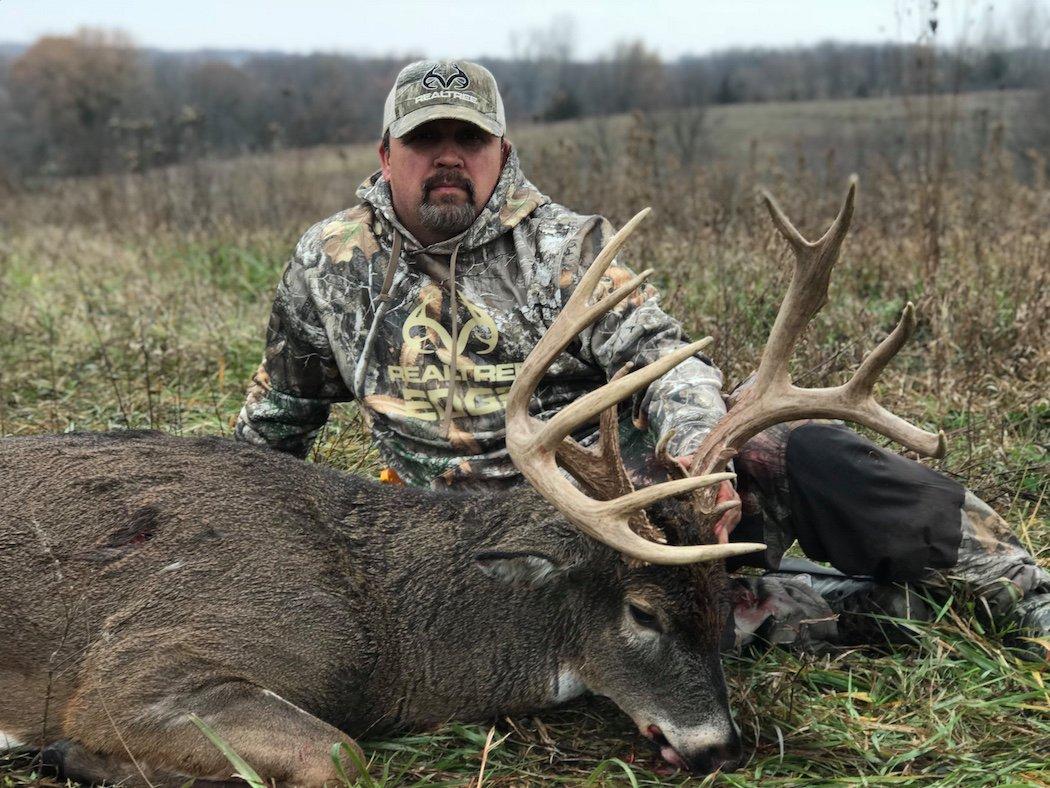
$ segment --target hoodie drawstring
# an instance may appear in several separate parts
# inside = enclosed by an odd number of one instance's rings
[[[459,249],[461,245],[457,243],[451,255],[449,266],[450,316],[451,324],[451,341],[449,371],[449,387],[442,424],[442,428],[446,439],[450,436],[452,424],[452,416],[458,352],[458,311],[456,281],[456,267]]]
[[[355,369],[354,380],[354,393],[357,397],[363,392],[365,375],[376,337],[378,328],[389,308],[390,296],[394,275],[401,255],[402,239],[400,234],[395,228],[393,232],[391,253],[388,263],[381,291],[378,298],[379,304],[376,309],[367,334],[364,347]]]

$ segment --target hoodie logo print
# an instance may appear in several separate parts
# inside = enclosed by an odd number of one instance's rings
[[[488,364],[476,362],[477,357],[490,354],[497,348],[499,333],[496,323],[486,310],[457,291],[457,300],[471,317],[459,327],[454,345],[450,331],[431,315],[439,315],[444,293],[440,288],[433,286],[421,290],[419,301],[402,324],[402,365],[388,365],[385,370],[391,383],[400,382],[402,399],[383,404],[389,412],[424,421],[437,421],[442,418],[450,395],[453,399],[452,418],[474,417],[505,411],[506,396],[520,368],[521,363]],[[457,358],[454,380],[450,364],[454,352]],[[470,347],[470,356],[464,355]]]
[[[441,300],[440,291],[430,290],[421,294],[420,304],[409,314],[403,325],[402,336],[405,344],[419,353],[437,352],[440,358],[448,358],[452,351],[452,338],[450,332],[439,322],[427,316],[427,310],[431,303]],[[455,352],[457,356],[463,354],[472,336],[483,343],[483,347],[475,352],[484,355],[490,353],[496,346],[499,335],[495,322],[485,311],[459,293],[458,300],[470,313],[471,318],[459,328]],[[422,328],[424,333],[413,335],[412,331],[417,328]]]

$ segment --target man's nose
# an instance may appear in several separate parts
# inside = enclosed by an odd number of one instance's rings
[[[438,151],[434,162],[436,166],[455,168],[464,166],[464,161],[460,151],[454,140],[445,139],[442,143]]]

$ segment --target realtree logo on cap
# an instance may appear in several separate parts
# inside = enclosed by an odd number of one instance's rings
[[[431,91],[443,89],[447,90],[451,89],[460,90],[466,89],[470,85],[469,76],[454,62],[451,66],[452,72],[444,76],[438,73],[437,66],[431,68],[422,79],[422,86]]]

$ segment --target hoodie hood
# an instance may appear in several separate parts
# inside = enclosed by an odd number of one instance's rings
[[[444,241],[424,248],[404,227],[394,212],[390,183],[382,177],[381,171],[375,172],[361,184],[357,191],[357,197],[374,209],[376,221],[397,229],[403,237],[406,250],[410,252],[424,249],[430,254],[449,255],[459,245],[464,252],[474,250],[487,244],[515,227],[539,206],[547,204],[551,201],[526,179],[522,172],[516,150],[512,148],[492,195],[471,226],[463,232]]]

